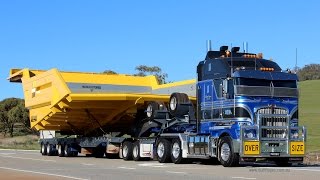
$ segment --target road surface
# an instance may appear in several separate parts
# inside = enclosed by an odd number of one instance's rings
[[[191,180],[195,179],[200,180],[222,179],[231,180],[252,180],[259,179],[263,180],[280,179],[284,180],[319,179],[320,175],[320,166],[306,166],[284,167],[277,167],[270,165],[259,165],[230,168],[226,168],[219,165],[201,163],[183,164],[176,165],[171,163],[165,164],[158,163],[157,161],[124,161],[120,159],[114,159],[87,157],[82,156],[78,157],[72,157],[43,156],[37,151],[5,150],[0,150],[0,175],[1,179],[34,179],[32,180],[43,179],[51,180],[54,179],[74,179],[78,180],[101,179],[123,180],[127,179],[134,180]]]

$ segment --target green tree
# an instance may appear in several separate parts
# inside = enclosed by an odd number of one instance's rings
[[[105,74],[111,75],[118,74],[114,71],[110,70],[106,70],[102,73]]]
[[[320,79],[320,64],[308,64],[310,65],[306,65],[302,68],[297,70],[297,75],[299,76],[299,80],[301,81],[308,80],[313,80]]]
[[[157,66],[152,66],[140,65],[135,68],[135,70],[139,71],[135,74],[133,75],[138,76],[143,76],[152,75],[156,76],[157,80],[158,80],[159,84],[163,84],[167,83],[166,80],[168,76],[167,73],[162,72],[162,70],[161,68]]]
[[[8,98],[0,102],[0,122],[2,125],[2,129],[1,130],[4,134],[5,137],[8,132],[12,137],[13,135],[14,129],[14,125],[17,123],[22,123],[24,128],[30,130],[29,112],[27,111],[29,110],[24,107],[24,101],[23,99],[13,98]]]

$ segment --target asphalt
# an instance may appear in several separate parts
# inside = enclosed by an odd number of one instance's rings
[[[170,163],[166,164],[159,163],[156,161],[125,161],[121,159],[114,159],[87,157],[83,156],[77,157],[71,157],[43,156],[37,151],[3,150],[0,150],[0,179],[53,179],[75,179],[80,180],[99,179],[126,180],[124,179],[137,180],[187,180],[191,179],[204,180],[214,179],[251,180],[260,179],[264,180],[279,179],[295,180],[308,179],[319,179],[320,173],[320,166],[306,166],[282,167],[276,167],[272,165],[261,164],[257,165],[249,165],[240,167],[226,168],[220,165],[215,165],[202,162],[195,162],[188,164],[174,164]]]

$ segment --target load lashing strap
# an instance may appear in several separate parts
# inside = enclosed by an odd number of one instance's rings
[[[90,113],[88,109],[85,109],[86,112],[90,120],[92,120],[92,121],[97,123],[99,125],[99,129],[105,134],[107,133],[103,130],[102,126],[98,120]]]

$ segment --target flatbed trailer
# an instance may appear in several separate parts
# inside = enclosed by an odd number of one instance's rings
[[[59,132],[60,136],[56,137],[41,135],[40,141],[42,154],[65,156],[75,156],[79,152],[87,154],[93,154],[98,157],[104,156],[103,155],[108,143],[107,153],[114,154],[119,152],[119,147],[124,140],[140,137],[143,124],[142,120],[147,118],[145,113],[148,102],[160,102],[164,105],[168,103],[171,93],[178,91],[187,93],[192,101],[195,101],[195,96],[196,80],[188,80],[160,85],[154,76],[139,77],[121,74],[113,75],[98,73],[68,72],[61,72],[56,69],[52,69],[47,71],[40,70],[18,69],[11,69],[9,78],[10,82],[17,82],[22,83],[24,92],[25,102],[25,106],[30,110],[30,119],[31,127],[42,132],[46,131],[51,132]],[[118,137],[125,134],[128,138]],[[117,137],[112,136],[115,132]]]

